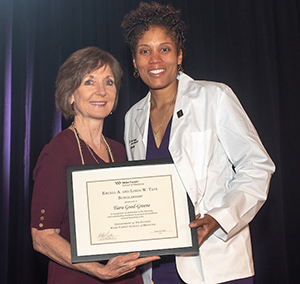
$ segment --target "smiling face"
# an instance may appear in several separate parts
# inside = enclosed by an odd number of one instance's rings
[[[182,51],[177,52],[176,43],[167,33],[166,29],[156,26],[154,26],[147,30],[138,42],[135,56],[133,60],[134,67],[139,70],[140,76],[144,83],[149,86],[150,91],[155,90],[172,89],[177,84],[176,80],[177,72],[177,67],[182,61]]]
[[[75,116],[87,119],[87,118],[103,120],[112,110],[115,102],[116,96],[116,88],[114,80],[113,74],[110,67],[106,65],[84,76],[80,85],[71,97],[70,102],[71,104],[74,103]]]

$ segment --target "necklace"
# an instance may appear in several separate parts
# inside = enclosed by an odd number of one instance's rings
[[[152,128],[155,140],[155,141],[158,140],[159,136],[158,138],[157,134],[161,128],[164,122],[171,107],[171,106],[173,103],[175,99],[177,92],[176,90],[176,93],[175,93],[171,102],[168,108],[166,113],[163,118],[156,132],[155,130],[154,132],[153,128]],[[152,120],[151,123],[152,125]],[[151,121],[151,118],[150,119]]]
[[[79,134],[74,124],[74,122],[71,123],[73,124],[71,124],[77,141],[80,154],[81,158],[82,165],[86,164],[85,163],[82,149],[79,137]],[[102,138],[105,144],[107,149],[110,156],[111,161],[114,163],[114,157],[111,149],[109,144],[105,138],[103,134],[101,134],[101,138]],[[91,155],[96,162],[98,165],[99,163],[99,161],[97,160],[90,147],[83,139],[81,139],[85,144]]]

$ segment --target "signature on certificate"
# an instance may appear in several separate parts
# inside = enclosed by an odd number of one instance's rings
[[[117,238],[109,231],[106,232],[101,232],[99,233],[97,239],[98,237],[99,242],[101,240],[112,240]]]

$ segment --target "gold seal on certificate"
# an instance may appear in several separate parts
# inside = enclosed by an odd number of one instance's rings
[[[170,159],[161,159],[108,164],[90,165],[67,167],[67,174],[69,210],[71,241],[72,262],[105,260],[117,255],[133,252],[140,252],[142,256],[156,255],[198,253],[196,230],[189,228],[189,223],[194,217],[194,211],[175,167]]]

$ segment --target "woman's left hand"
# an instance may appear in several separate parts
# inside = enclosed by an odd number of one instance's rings
[[[192,228],[197,228],[198,242],[199,247],[202,245],[205,240],[217,230],[220,226],[218,222],[212,217],[210,215],[206,215],[202,218],[200,218],[200,214],[196,215],[196,219],[189,224],[189,226]]]

